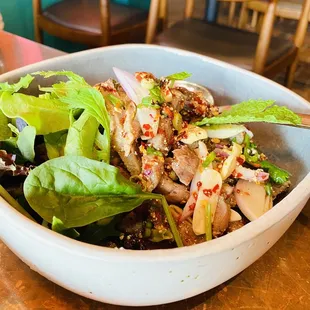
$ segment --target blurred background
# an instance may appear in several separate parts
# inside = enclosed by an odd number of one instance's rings
[[[150,6],[151,0],[116,0],[110,1],[108,20],[110,28],[103,37],[109,36],[111,40],[103,41],[97,40],[98,44],[94,44],[94,40],[75,39],[79,36],[71,35],[64,38],[60,27],[53,29],[51,25],[47,25],[35,16],[41,15],[57,24],[84,32],[89,32],[90,36],[98,35],[98,31],[104,32],[102,20],[107,16],[100,15],[99,0],[1,0],[0,9],[4,23],[4,30],[28,39],[40,41],[45,45],[70,53],[98,46],[120,43],[137,42],[145,42],[146,27],[151,24],[144,24],[144,28],[139,26],[143,22],[150,22],[149,14],[154,13],[154,9]],[[250,61],[248,53],[252,52],[251,61],[257,62],[253,48],[257,51],[260,34],[268,8],[268,1],[251,1],[243,3],[231,1],[227,2],[212,0],[169,0],[163,1],[164,7],[159,9],[160,13],[155,32],[152,37],[152,43],[181,47],[215,57],[236,64],[236,59],[232,60],[230,55],[221,55],[224,45],[230,49],[232,54],[238,54],[239,63],[244,62],[241,66],[267,76],[261,69],[247,68],[245,64]],[[296,29],[302,17],[302,11],[306,9],[310,0],[278,0],[274,21],[265,27],[265,32],[270,30],[273,37],[282,39],[270,44],[265,67],[267,67],[270,54],[275,59],[283,56],[286,45],[296,39]],[[304,32],[299,34],[298,61],[291,83],[286,84],[285,77],[289,67],[284,60],[282,67],[269,75],[274,80],[289,87],[309,100],[310,96],[310,39],[308,22],[310,17],[309,12]],[[228,26],[232,28],[257,34],[257,37],[240,37],[239,48],[237,49],[231,46],[232,42],[229,40],[230,32],[217,34],[218,29],[208,28],[201,26],[179,24],[175,29],[180,33],[178,40],[170,38],[178,36],[169,28],[184,19],[184,14],[191,18],[214,24]],[[199,38],[199,34],[204,38],[200,46],[192,47],[191,42],[185,40],[186,33],[193,33],[201,31],[193,37]],[[227,42],[221,42],[221,48],[210,51],[208,45],[218,40],[225,41],[224,35],[227,37]],[[123,35],[113,35],[124,29],[128,32]],[[36,34],[35,24],[42,24]],[[268,35],[260,41],[268,42]],[[251,40],[256,38],[254,48]],[[252,45],[244,44],[248,40]],[[163,32],[168,34],[163,39]],[[160,39],[155,39],[158,34]],[[243,17],[246,10],[246,18]],[[216,37],[212,37],[213,32]]]

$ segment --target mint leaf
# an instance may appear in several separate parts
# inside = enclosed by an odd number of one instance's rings
[[[212,152],[208,154],[208,155],[202,164],[203,167],[206,168],[215,160],[216,156],[215,152],[213,150]]]
[[[232,106],[230,110],[225,111],[219,115],[214,117],[209,118],[205,118],[195,124],[199,126],[210,124],[227,124],[236,123],[259,122],[263,122],[283,124],[297,125],[301,124],[301,120],[299,116],[289,109],[285,107],[274,105],[274,101],[270,100],[250,100]]]
[[[278,184],[282,184],[288,181],[290,174],[289,172],[285,170],[280,168],[273,164],[267,161],[262,161],[260,164],[262,168],[267,170],[271,179],[276,183]]]
[[[181,72],[177,73],[167,76],[166,79],[173,80],[183,80],[190,77],[193,74],[191,74],[187,72]]]

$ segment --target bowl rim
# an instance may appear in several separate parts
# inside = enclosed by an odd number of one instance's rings
[[[233,250],[241,244],[253,239],[263,233],[294,211],[297,206],[310,197],[310,171],[288,195],[260,218],[231,233],[216,239],[199,244],[180,248],[139,251],[135,250],[126,250],[107,248],[89,244],[74,240],[52,231],[29,219],[17,211],[11,206],[0,196],[0,216],[4,218],[7,223],[30,237],[34,240],[46,243],[76,256],[106,261],[117,261],[121,262],[125,259],[129,262],[137,263],[149,261],[156,262],[176,261],[195,258],[209,255],[213,255],[219,252]],[[38,71],[39,67],[72,58],[78,59],[87,55],[95,55],[108,50],[153,49],[163,50],[168,52],[185,56],[200,58],[201,61],[210,62],[222,67],[241,72],[244,75],[248,75],[256,79],[262,79],[269,84],[279,88],[284,92],[292,94],[302,104],[304,108],[310,111],[310,104],[304,99],[283,86],[266,78],[251,72],[216,59],[180,49],[149,44],[125,44],[98,48],[67,55],[60,56],[22,67],[4,74],[0,75],[0,80],[5,80],[9,78],[13,75],[22,75],[26,71]]]

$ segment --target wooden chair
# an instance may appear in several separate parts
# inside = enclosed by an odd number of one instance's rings
[[[192,16],[194,5],[194,0],[187,0],[185,10],[185,19],[175,24],[167,30],[162,32],[156,39],[156,43],[165,46],[171,46],[192,51],[222,60],[271,78],[281,71],[287,68],[286,79],[286,83],[287,87],[291,87],[298,59],[298,53],[305,37],[310,7],[310,0],[305,0],[302,16],[299,21],[294,42],[284,37],[276,37],[272,36],[277,0],[270,0],[267,11],[264,17],[260,34],[255,33],[220,25],[207,23],[202,20],[193,19]],[[239,0],[239,2],[248,2],[252,0]],[[151,36],[155,38],[154,31]],[[155,19],[151,23],[156,23]]]
[[[268,7],[268,2],[264,1],[253,1],[248,3],[244,3],[242,9],[244,10],[242,19],[240,19],[240,27],[244,27],[247,22],[248,18],[249,11],[252,11],[252,15],[251,26],[259,31],[261,25],[261,21],[263,16],[266,12]],[[298,20],[301,18],[303,9],[303,0],[295,0],[295,2],[284,0],[279,0],[276,7],[275,16],[283,19]],[[310,13],[308,16],[308,21],[310,21]]]
[[[116,4],[108,0],[64,0],[51,5],[43,10],[41,0],[33,0],[34,21],[35,31],[35,38],[37,42],[43,43],[43,31],[60,38],[66,40],[87,45],[91,47],[106,46],[105,45],[133,42],[140,42],[145,40],[148,44],[149,33],[155,33],[158,29],[162,29],[163,25],[166,24],[166,13],[167,5],[165,5],[166,1],[152,0],[149,11],[137,8],[128,7],[124,5]],[[148,22],[148,18],[156,22],[156,29],[152,29],[153,25]],[[157,14],[160,9],[160,15]],[[157,20],[159,16],[160,20]]]

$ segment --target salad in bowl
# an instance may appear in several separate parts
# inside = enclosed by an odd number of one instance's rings
[[[0,193],[11,205],[30,218],[51,230],[80,241],[101,246],[122,249],[145,250],[188,246],[208,241],[230,233],[255,220],[272,208],[275,202],[283,196],[290,188],[290,172],[273,164],[255,143],[253,132],[243,123],[262,122],[295,125],[302,123],[300,117],[287,108],[278,106],[271,100],[251,100],[234,105],[230,110],[222,110],[198,91],[193,91],[178,85],[178,81],[188,78],[191,74],[182,72],[159,78],[148,72],[129,73],[114,67],[115,76],[101,83],[90,85],[80,76],[70,71],[42,71],[24,76],[16,84],[0,83],[0,118],[1,134],[0,160],[1,182]],[[23,93],[38,75],[48,79],[59,75],[65,79],[47,87],[39,87],[39,96],[34,96]]]

